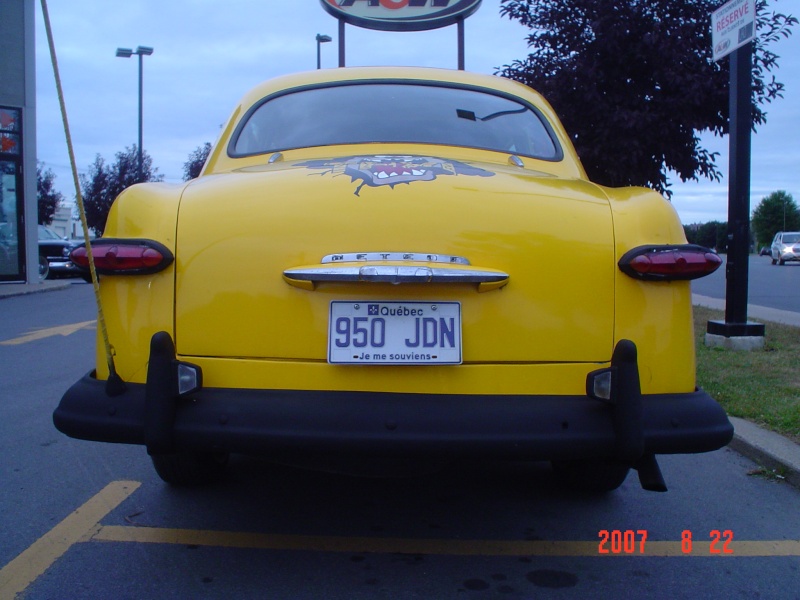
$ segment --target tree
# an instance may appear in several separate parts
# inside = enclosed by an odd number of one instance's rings
[[[163,181],[163,176],[157,173],[157,168],[152,168],[152,159],[147,153],[143,152],[141,179],[139,175],[137,146],[133,145],[116,154],[116,162],[111,165],[106,165],[103,158],[98,154],[90,167],[88,174],[80,176],[81,189],[88,226],[101,236],[105,228],[108,213],[114,200],[126,188],[137,183],[152,181]]]
[[[189,160],[184,165],[184,182],[198,177],[211,150],[211,143],[206,142],[205,144],[196,148],[189,156]]]
[[[774,192],[763,198],[754,210],[752,215],[751,224],[759,245],[769,245],[778,231],[795,231],[800,230],[800,211],[791,194],[781,190]]]
[[[63,201],[63,194],[54,189],[54,184],[55,176],[51,169],[44,170],[44,163],[37,163],[37,194],[38,216],[38,224],[45,225],[50,225],[54,218],[56,212]]]
[[[719,0],[501,0],[500,14],[521,22],[533,31],[527,38],[531,52],[527,58],[504,66],[497,74],[525,83],[543,94],[559,114],[592,181],[611,186],[646,185],[669,195],[666,171],[672,168],[683,181],[703,177],[718,181],[721,175],[715,163],[717,155],[700,146],[699,132],[710,131],[720,136],[728,132],[729,59],[713,63],[710,30],[710,14],[723,3]],[[753,70],[754,126],[766,123],[766,113],[760,106],[782,96],[783,85],[767,74],[777,67],[778,56],[768,50],[768,45],[790,34],[798,19],[776,13],[767,14],[767,0],[757,0],[757,37]]]
[[[712,221],[701,224],[697,223],[683,226],[688,243],[696,244],[710,248],[715,249],[719,252],[727,252],[727,222]]]

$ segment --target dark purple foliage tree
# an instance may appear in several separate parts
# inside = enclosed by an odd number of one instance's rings
[[[207,142],[205,144],[197,147],[188,157],[188,161],[184,163],[184,180],[186,181],[198,177],[211,150],[211,143]]]
[[[684,181],[702,176],[718,181],[721,175],[715,163],[716,155],[701,146],[699,134],[708,130],[720,136],[728,132],[729,58],[713,63],[709,15],[724,3],[719,0],[501,0],[501,14],[530,28],[528,57],[503,67],[498,74],[525,83],[543,94],[559,114],[592,181],[611,186],[645,185],[669,195],[666,170],[671,169]],[[790,34],[797,18],[768,11],[767,0],[757,0],[757,34],[753,71],[753,127],[767,122],[763,105],[781,96],[784,86],[769,73],[778,67],[777,56],[767,47]]]
[[[45,168],[43,163],[37,163],[37,193],[38,215],[38,224],[46,225],[50,225],[54,218],[56,212],[63,201],[63,195],[54,188],[55,175],[51,169]]]
[[[158,169],[152,167],[152,158],[144,151],[142,157],[142,172],[140,177],[138,165],[138,148],[134,145],[116,154],[116,162],[110,165],[106,165],[102,157],[98,154],[89,169],[87,174],[80,176],[81,190],[88,226],[95,231],[98,236],[102,236],[106,223],[108,213],[114,200],[126,188],[136,183],[163,180],[163,176],[157,173]]]

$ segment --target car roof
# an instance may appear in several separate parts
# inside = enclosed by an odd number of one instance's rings
[[[345,67],[347,68],[325,69],[295,73],[279,76],[259,84],[248,92],[243,103],[248,104],[247,99],[258,100],[271,93],[282,90],[309,85],[329,83],[333,82],[386,80],[411,80],[430,81],[477,86],[506,92],[515,95],[535,93],[532,89],[520,83],[502,77],[457,70],[423,67]]]

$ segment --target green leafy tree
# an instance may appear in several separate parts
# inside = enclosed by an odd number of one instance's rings
[[[751,225],[760,246],[769,245],[778,231],[800,231],[800,211],[791,194],[781,190],[774,192],[763,198],[753,212],[751,221]]]
[[[145,150],[142,155],[142,166],[141,177],[139,173],[137,148],[135,145],[115,154],[116,160],[112,165],[107,165],[102,157],[98,154],[89,169],[88,173],[80,176],[81,188],[88,226],[95,231],[97,235],[103,235],[109,210],[116,197],[126,188],[137,183],[152,181],[163,181],[163,176],[157,173],[157,168],[153,168],[151,158]]]
[[[684,223],[683,227],[686,239],[691,244],[697,244],[697,232],[700,226],[699,222],[687,225]]]
[[[713,63],[709,15],[722,4],[722,0],[501,0],[500,13],[530,28],[528,57],[501,68],[498,74],[531,86],[546,96],[562,119],[591,180],[610,186],[646,185],[668,195],[667,169],[674,170],[683,181],[700,177],[720,180],[715,154],[700,145],[699,133],[709,131],[719,135],[728,133],[729,91],[729,59]],[[769,45],[790,34],[797,18],[767,11],[767,0],[757,0],[757,35],[753,70],[754,126],[767,122],[762,105],[782,96],[784,86],[769,73],[778,67],[777,56],[768,49]]]
[[[188,160],[183,166],[184,170],[184,182],[198,177],[211,150],[211,143],[206,142],[204,145],[198,147],[189,155]]]
[[[719,252],[727,252],[727,222],[712,221],[705,223],[696,223],[689,225],[684,225],[684,229],[688,243],[696,244],[710,248],[715,249]]]
[[[63,195],[54,188],[54,184],[55,176],[51,169],[44,169],[44,163],[37,163],[37,194],[38,216],[38,224],[45,225],[50,225],[54,218],[56,212],[64,200]]]
[[[698,242],[700,245],[715,249],[719,252],[727,252],[728,246],[727,234],[728,226],[727,222],[712,221],[701,225],[698,235]]]

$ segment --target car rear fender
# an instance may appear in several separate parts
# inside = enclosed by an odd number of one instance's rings
[[[111,344],[114,350],[116,370],[123,380],[141,382],[145,381],[150,339],[155,331],[174,332],[174,265],[154,274],[130,276],[102,276],[100,288],[101,301]],[[132,186],[121,193],[111,207],[103,237],[145,239],[158,242],[174,253],[177,216],[181,195],[188,184],[145,183]],[[108,375],[104,344],[100,341],[97,345],[97,377],[104,380]]]
[[[643,281],[632,278],[618,269],[615,276],[615,318],[614,339],[633,339],[639,350],[639,365],[642,393],[653,394],[681,391],[689,392],[695,389],[695,356],[690,281]],[[651,246],[687,243],[681,222],[673,206],[659,194],[644,188],[603,188],[610,201],[615,233],[615,252],[617,262],[627,251],[640,246]]]

